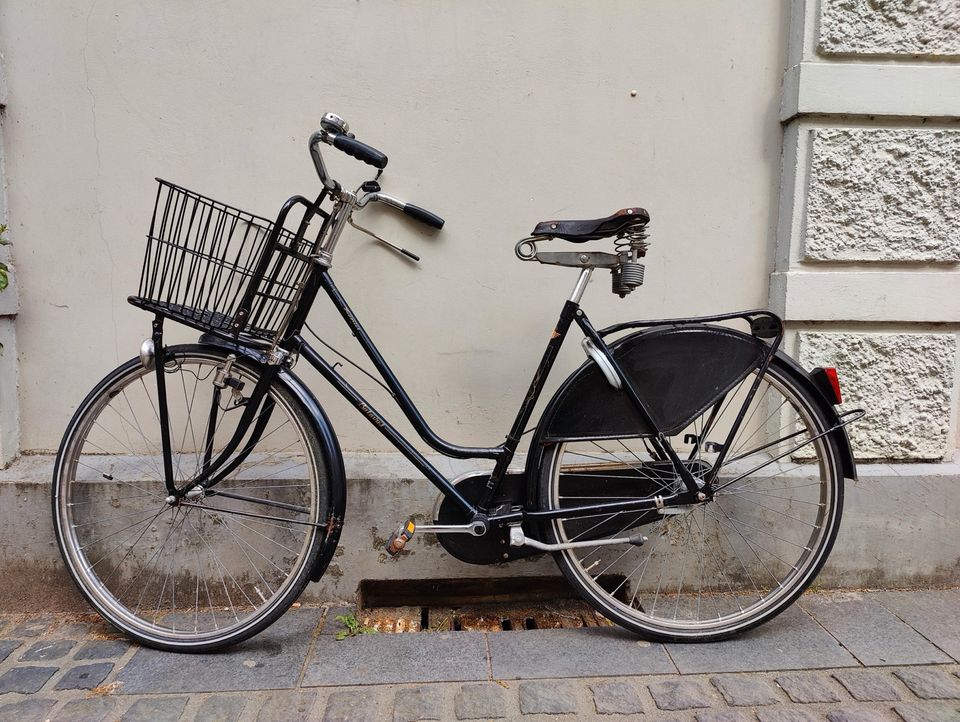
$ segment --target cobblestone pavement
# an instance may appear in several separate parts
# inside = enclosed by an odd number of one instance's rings
[[[333,611],[305,606],[291,611],[262,635],[220,655],[178,655],[143,649],[119,637],[95,617],[60,614],[0,615],[0,721],[63,720],[184,721],[325,720],[473,720],[477,719],[566,720],[668,720],[706,722],[904,721],[960,720],[960,589],[929,591],[809,594],[776,620],[735,640],[707,645],[655,645],[614,628],[361,635],[337,641]]]

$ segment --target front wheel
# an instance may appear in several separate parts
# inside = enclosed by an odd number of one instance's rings
[[[235,469],[208,491],[172,502],[164,483],[156,373],[165,373],[174,481],[178,488],[189,488],[190,482],[230,440],[259,376],[257,363],[240,358],[225,378],[226,352],[207,346],[168,347],[164,367],[147,369],[135,358],[112,372],[84,399],[67,429],[58,454],[53,481],[53,513],[56,536],[68,570],[86,599],[111,624],[143,644],[172,651],[211,651],[255,635],[278,618],[301,593],[323,545],[330,498],[327,462],[307,411],[283,383],[273,382],[245,441],[234,454]]]
[[[829,434],[815,438],[830,427],[810,390],[786,364],[775,358],[765,373],[718,473],[712,500],[699,504],[651,511],[607,513],[585,518],[559,518],[543,525],[548,542],[635,538],[633,542],[556,551],[555,559],[568,580],[592,606],[613,621],[644,636],[661,641],[705,641],[725,638],[759,625],[785,610],[814,579],[828,556],[839,528],[843,495],[841,454]],[[550,509],[673,493],[684,488],[670,463],[658,458],[642,437],[558,443],[545,450],[540,475],[540,509]],[[756,376],[755,371],[669,442],[697,478],[709,476],[722,444]],[[641,534],[647,538],[641,546],[636,543]]]

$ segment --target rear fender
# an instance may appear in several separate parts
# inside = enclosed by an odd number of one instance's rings
[[[837,446],[840,454],[843,476],[848,479],[857,480],[856,464],[845,426],[840,426],[841,421],[837,413],[836,406],[832,403],[807,371],[802,368],[796,361],[784,354],[778,352],[777,359],[798,385],[806,389],[812,398],[816,399],[817,404],[829,427],[836,427],[829,435]]]

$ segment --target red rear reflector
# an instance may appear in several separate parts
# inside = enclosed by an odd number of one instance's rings
[[[842,398],[840,385],[837,373],[835,367],[824,367],[823,370],[833,390],[835,397],[835,403],[838,404],[842,403]]]

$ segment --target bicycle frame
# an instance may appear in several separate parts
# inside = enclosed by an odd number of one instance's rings
[[[630,378],[621,368],[604,338],[621,330],[661,325],[677,325],[736,319],[753,320],[764,316],[772,321],[777,334],[762,359],[758,374],[729,433],[725,450],[736,434],[765,369],[782,339],[782,322],[769,311],[753,311],[691,318],[627,322],[596,331],[579,303],[592,269],[582,269],[573,293],[564,306],[505,441],[495,447],[470,447],[453,444],[443,439],[432,430],[334,283],[328,268],[318,265],[307,281],[302,297],[292,315],[286,338],[279,346],[288,358],[299,356],[306,360],[444,495],[449,497],[474,521],[509,523],[530,519],[570,518],[617,511],[643,511],[670,505],[695,503],[705,500],[704,488],[711,480],[696,480],[663,435]],[[606,358],[621,380],[625,392],[643,419],[656,432],[648,439],[658,455],[671,461],[685,488],[679,493],[619,502],[592,504],[552,511],[488,508],[503,480],[568,331],[574,322]],[[496,462],[482,498],[472,503],[439,471],[301,335],[307,313],[321,289],[325,292],[371,361],[399,406],[418,434],[430,447],[448,457],[490,459]],[[244,413],[249,417],[240,423],[234,439],[191,485],[212,487],[239,463],[238,458],[225,466],[220,466],[237,448],[259,408],[261,399],[273,377],[268,366],[248,402]],[[281,367],[275,363],[274,373]]]
[[[303,357],[443,494],[453,500],[473,522],[514,523],[526,519],[574,518],[609,512],[642,511],[673,505],[694,504],[708,500],[712,484],[768,366],[783,339],[783,322],[770,311],[758,310],[689,318],[625,322],[596,330],[579,304],[594,267],[582,267],[573,292],[565,303],[504,443],[489,447],[460,446],[444,440],[432,430],[336,286],[329,271],[334,246],[354,207],[361,204],[356,195],[338,188],[333,212],[323,214],[323,242],[283,327],[264,358],[266,362],[234,434],[215,459],[205,458],[201,473],[182,489],[175,488],[169,462],[169,432],[166,418],[161,418],[161,439],[168,493],[181,496],[193,487],[212,488],[236,468],[259,440],[271,412],[264,401],[271,383],[287,361]],[[676,493],[626,501],[591,504],[555,510],[489,508],[505,476],[571,324],[575,323],[606,360],[642,421],[654,432],[645,438],[660,459],[671,463],[684,488]],[[771,339],[757,366],[757,373],[708,478],[696,479],[669,443],[631,378],[624,371],[604,338],[627,329],[709,323],[736,319],[749,321],[754,337]],[[447,457],[495,460],[495,464],[481,499],[470,501],[444,476],[301,335],[306,319],[320,290],[325,292],[379,373],[401,410],[425,443]],[[290,209],[299,204],[307,210],[296,235],[300,238],[326,196],[324,192],[312,203],[301,195],[290,198],[281,209],[271,238],[236,316],[231,337],[213,332],[241,350],[256,351],[256,344],[246,344],[241,334],[257,282],[264,278],[267,261]],[[156,316],[153,336],[159,364],[163,363],[162,316]],[[165,395],[163,374],[158,374],[158,392],[162,403]],[[245,447],[239,446],[249,431],[251,436]]]

